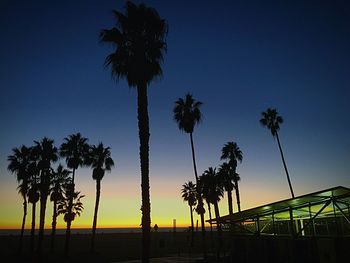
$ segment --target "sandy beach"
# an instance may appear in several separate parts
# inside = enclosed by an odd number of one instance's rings
[[[50,246],[51,236],[45,236],[43,258],[45,262],[118,262],[139,260],[141,255],[141,233],[114,233],[112,234],[97,234],[96,239],[96,252],[92,253],[89,251],[91,238],[91,234],[76,234],[72,235],[70,255],[68,259],[64,257],[63,252],[65,237],[64,235],[57,235],[56,240],[55,251],[50,253]],[[171,232],[160,232],[156,233],[152,233],[151,258],[178,257],[181,263],[181,258],[189,262],[193,259],[198,259],[201,255],[201,250],[202,246],[200,233],[196,233],[196,240],[194,248],[190,249],[189,243],[190,239],[190,233],[186,232],[178,232],[175,234]],[[30,237],[25,235],[24,239],[23,254],[18,254],[18,246],[19,236],[11,235],[0,236],[0,246],[2,258],[6,258],[6,262],[36,262],[36,257],[32,257],[30,251]],[[209,233],[207,233],[208,247],[210,247]]]

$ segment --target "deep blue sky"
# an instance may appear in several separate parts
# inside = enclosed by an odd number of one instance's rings
[[[289,197],[288,187],[276,143],[268,131],[259,125],[260,113],[268,107],[276,107],[285,120],[279,133],[296,195],[338,185],[350,186],[350,86],[350,5],[344,1],[160,1],[144,1],[169,22],[168,49],[163,67],[164,76],[149,86],[149,106],[151,137],[151,186],[162,188],[172,187],[176,194],[182,183],[193,178],[188,136],[179,132],[171,117],[174,100],[190,92],[202,103],[203,123],[195,129],[195,141],[200,172],[210,166],[219,166],[220,149],[225,142],[232,140],[237,142],[245,156],[240,168],[243,203],[246,194],[250,204],[258,204],[274,191],[276,198]],[[6,159],[12,148],[21,144],[31,145],[33,141],[46,136],[54,138],[58,146],[68,134],[79,131],[94,143],[101,141],[111,146],[117,167],[112,173],[116,187],[122,187],[123,181],[133,180],[138,183],[139,177],[138,139],[136,116],[136,91],[128,88],[125,81],[114,82],[108,69],[104,68],[104,59],[112,47],[98,43],[100,29],[113,27],[115,21],[111,11],[123,9],[124,1],[97,1],[0,1],[0,90],[0,167],[2,186],[12,180],[8,175]],[[86,177],[93,186],[89,170]],[[257,201],[251,201],[255,192]]]

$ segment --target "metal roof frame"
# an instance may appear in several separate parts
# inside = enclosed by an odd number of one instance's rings
[[[335,187],[303,195],[293,198],[291,198],[279,201],[264,205],[249,209],[229,215],[224,216],[210,220],[207,220],[207,222],[212,223],[217,223],[217,221],[221,223],[230,223],[241,222],[258,217],[262,217],[271,215],[292,210],[300,210],[307,207],[315,206],[324,204],[330,200],[337,200],[337,202],[345,205],[350,206],[350,189],[346,187],[340,186]],[[310,211],[305,211],[303,212],[307,213]]]

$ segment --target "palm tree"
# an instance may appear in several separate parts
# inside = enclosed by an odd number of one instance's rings
[[[13,155],[8,155],[8,161],[10,162],[8,166],[8,170],[12,173],[16,174],[16,177],[19,184],[18,189],[19,194],[23,197],[23,215],[21,229],[19,247],[19,252],[23,251],[22,250],[23,238],[26,219],[27,211],[27,196],[29,188],[29,182],[30,176],[28,172],[28,167],[30,163],[30,155],[31,149],[23,145],[19,148],[12,148]]]
[[[37,151],[35,151],[34,146],[29,149],[31,149],[30,154],[30,162],[28,167],[28,171],[30,178],[30,188],[28,192],[28,202],[32,204],[32,218],[30,236],[30,248],[31,252],[33,252],[35,247],[35,238],[36,216],[36,204],[39,200],[40,198],[39,187],[39,179],[40,171],[38,165],[38,160]]]
[[[188,182],[182,185],[182,189],[181,190],[183,200],[187,202],[190,208],[191,226],[191,247],[193,247],[194,243],[194,232],[193,213],[193,206],[195,206],[197,202],[196,197],[197,196],[196,189],[196,185],[191,181]]]
[[[291,192],[292,198],[294,198],[294,194],[292,186],[287,167],[285,161],[279,138],[278,133],[279,128],[280,130],[280,124],[284,123],[283,122],[283,118],[280,116],[275,108],[269,108],[265,111],[267,112],[262,112],[262,117],[260,120],[260,124],[265,127],[267,127],[270,131],[273,137],[277,139],[279,149],[284,167],[286,173],[289,186]]]
[[[210,203],[214,205],[215,215],[218,220],[220,216],[220,215],[218,203],[221,199],[222,196],[223,198],[223,188],[221,184],[220,178],[216,172],[216,168],[209,167],[202,175],[199,179],[200,187],[203,194],[203,197]],[[217,225],[218,231],[221,231],[221,227],[219,223]]]
[[[103,178],[106,171],[110,172],[112,167],[114,166],[114,162],[111,156],[110,147],[104,147],[103,143],[99,143],[98,146],[93,145],[90,148],[88,159],[88,164],[93,168],[93,172],[92,177],[96,182],[96,197],[94,215],[92,229],[91,251],[95,250],[94,249],[97,221],[97,217],[99,205],[101,185],[101,181]]]
[[[80,192],[75,192],[73,195],[71,191],[72,190],[72,186],[71,185],[67,185],[67,187],[64,198],[59,201],[58,204],[57,209],[58,215],[64,214],[64,221],[68,223],[69,222],[73,221],[77,217],[75,216],[80,216],[84,208],[83,209],[83,204],[80,200],[85,196],[80,194]],[[73,202],[70,201],[73,200]]]
[[[51,250],[53,253],[54,249],[55,237],[56,233],[57,217],[58,216],[57,209],[58,202],[63,199],[64,187],[68,184],[70,184],[70,178],[68,177],[71,172],[66,169],[60,164],[59,164],[56,170],[52,173],[51,188],[51,192],[50,199],[53,203],[52,229],[51,238]]]
[[[149,262],[150,238],[151,221],[150,212],[149,158],[149,127],[148,106],[147,89],[150,83],[156,78],[162,75],[162,70],[161,65],[166,48],[165,38],[167,33],[167,22],[159,16],[156,10],[143,4],[136,5],[127,0],[125,14],[114,10],[117,23],[114,28],[102,30],[100,37],[100,41],[113,44],[115,51],[106,57],[105,64],[111,66],[112,75],[117,79],[125,78],[129,86],[137,88],[138,122],[140,146],[141,182],[142,194],[142,230],[143,234],[142,239],[143,246],[142,253],[142,262]]]
[[[220,177],[220,181],[222,182],[224,189],[227,193],[228,200],[229,214],[231,215],[233,214],[233,210],[232,191],[233,191],[235,186],[234,183],[233,172],[229,164],[225,162],[219,167],[218,174]]]
[[[196,182],[197,187],[199,186],[198,181],[199,180],[197,171],[195,153],[193,139],[193,134],[194,128],[197,124],[201,122],[202,116],[200,109],[202,102],[195,100],[192,95],[188,93],[184,99],[180,98],[175,102],[175,106],[173,110],[174,115],[174,119],[177,124],[179,129],[190,135],[190,139],[194,171]],[[205,231],[204,212],[205,212],[201,193],[199,188],[198,191],[198,203],[197,212],[200,212],[202,233],[204,256],[206,259]]]
[[[61,146],[59,152],[61,157],[63,157],[66,159],[66,163],[68,168],[72,169],[72,177],[70,187],[73,188],[69,190],[73,193],[75,192],[75,173],[78,168],[85,165],[87,153],[88,153],[89,147],[88,142],[87,144],[88,139],[82,136],[80,133],[76,133],[68,136],[69,137],[64,138],[64,142]],[[66,232],[66,238],[64,252],[67,256],[69,252],[70,239],[71,231],[71,224],[72,222],[68,219],[71,217],[67,217],[68,220],[66,221],[67,225]],[[71,209],[73,204],[73,195],[69,195],[71,199],[68,208],[69,210],[68,214],[72,213]]]
[[[221,160],[227,160],[230,167],[232,173],[232,177],[234,184],[236,195],[238,211],[240,212],[241,211],[240,202],[240,198],[238,182],[240,179],[236,171],[237,165],[238,162],[242,162],[243,157],[242,153],[237,144],[238,143],[232,142],[228,142],[223,146],[222,151]]]
[[[42,247],[44,233],[45,218],[47,199],[49,194],[51,177],[52,175],[51,170],[51,163],[58,161],[58,153],[57,149],[54,145],[54,141],[45,137],[40,141],[34,141],[35,145],[33,149],[38,162],[37,166],[40,171],[40,181],[39,185],[40,197],[40,217],[39,226],[38,245],[37,249],[40,254]]]
[[[36,204],[39,200],[40,196],[39,191],[37,179],[36,175],[37,175],[36,171],[35,173],[32,173],[31,183],[30,184],[30,188],[28,192],[28,202],[32,204],[32,219],[30,236],[31,246],[31,252],[35,251],[34,250],[35,244],[35,235],[36,215]]]
[[[222,231],[220,221],[219,222],[220,215],[218,203],[221,199],[222,196],[223,198],[223,188],[221,184],[220,178],[216,172],[215,168],[210,167],[200,176],[199,181],[200,187],[204,198],[210,203],[214,205],[214,208],[217,225],[218,235],[217,234],[218,241],[218,245],[217,256],[219,259],[222,243]]]

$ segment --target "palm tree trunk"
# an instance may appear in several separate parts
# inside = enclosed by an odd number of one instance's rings
[[[49,188],[47,180],[48,180],[48,176],[47,171],[42,170],[41,172],[40,187],[40,214],[38,242],[38,245],[37,250],[39,254],[40,255],[42,251],[42,245],[44,236],[45,220],[45,216],[46,208],[48,193],[48,188]]]
[[[214,205],[215,215],[218,220],[220,216],[218,202],[215,202]],[[217,227],[218,231],[221,231],[221,225],[217,220]]]
[[[71,223],[70,216],[68,216],[66,231],[66,237],[64,249],[64,255],[67,256],[69,255],[70,240],[71,232]],[[70,193],[68,194],[70,195],[69,197],[68,214],[71,215],[73,203],[73,199],[75,190],[75,181],[74,183],[75,177],[75,170],[77,170],[73,168],[72,175],[72,182],[71,189],[69,189]]]
[[[217,219],[217,228],[218,234],[217,233],[218,242],[217,257],[219,260],[221,248],[222,246],[222,231],[220,222],[218,221],[220,217],[218,202],[216,202],[214,203],[215,215]]]
[[[235,180],[235,186],[236,198],[237,202],[238,212],[241,212],[240,201],[240,196],[238,182],[239,181]]]
[[[193,249],[194,243],[194,229],[193,214],[193,210],[191,205],[189,206],[190,208],[191,224],[191,246]]]
[[[212,219],[211,210],[210,203],[211,202],[207,202],[208,209],[209,215],[210,222]],[[212,226],[212,221],[210,224],[211,235],[213,231]]]
[[[232,191],[230,190],[227,191],[228,200],[229,214],[232,215],[233,213],[233,204],[232,195]]]
[[[24,194],[23,200],[24,198],[23,207],[23,214],[21,230],[20,236],[19,247],[19,252],[22,252],[23,240],[25,224],[26,220],[27,210],[27,201],[25,196]]]
[[[213,232],[212,221],[211,223],[212,218],[211,209],[210,202],[207,201],[208,210],[209,214],[210,224],[210,239],[211,245],[212,247],[214,242],[213,237]]]
[[[55,234],[56,234],[57,217],[57,201],[55,197],[53,207],[52,225],[51,242],[51,252],[54,252]]]
[[[66,232],[66,237],[64,251],[64,255],[67,256],[69,255],[70,240],[71,232],[71,221],[68,216]]]
[[[97,222],[97,217],[99,205],[100,195],[101,184],[101,180],[97,179],[96,182],[96,197],[95,206],[93,222],[92,231],[91,249],[91,251],[94,251],[95,245],[95,238]]]
[[[32,204],[32,218],[31,231],[30,235],[31,245],[31,252],[35,251],[34,250],[35,242],[35,227],[36,211],[36,202],[35,202],[33,203]]]
[[[198,176],[196,164],[195,153],[194,147],[193,136],[191,132],[190,134],[190,138],[191,148],[192,154],[192,158],[194,169],[195,176],[196,180],[196,184],[198,184]]]
[[[204,213],[201,213],[200,215],[201,223],[202,235],[203,253],[204,259],[208,258],[207,257],[206,244],[205,230]],[[198,186],[198,176],[196,164],[195,153],[192,133],[190,133],[190,139],[192,155],[193,164],[196,181],[196,185]],[[198,194],[198,205],[200,208],[204,208],[202,196],[200,192]]]
[[[46,208],[47,198],[47,194],[44,189],[44,191],[42,191],[40,199],[40,217],[39,226],[38,245],[37,250],[39,253],[39,255],[42,251],[42,246],[44,233],[45,217]]]
[[[140,155],[141,177],[142,204],[142,263],[149,263],[150,249],[150,231],[151,219],[150,214],[151,210],[150,203],[150,194],[149,171],[149,139],[150,135],[149,130],[148,102],[147,91],[147,84],[139,85],[137,88],[138,96],[137,100],[138,104],[138,123],[139,131],[140,149],[139,153]]]
[[[294,194],[292,187],[291,182],[288,171],[285,161],[282,149],[280,143],[279,137],[277,132],[276,131],[276,136],[281,156],[284,167],[287,177],[288,182],[292,197],[293,198],[295,197]]]

